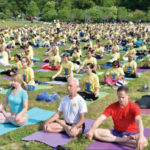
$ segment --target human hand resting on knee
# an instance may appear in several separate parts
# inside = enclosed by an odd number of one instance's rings
[[[86,135],[89,141],[90,140],[91,141],[93,139],[94,131],[95,130],[90,129],[87,133]]]

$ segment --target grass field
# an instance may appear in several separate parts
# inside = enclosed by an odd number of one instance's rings
[[[0,136],[0,150],[33,150],[49,150],[52,148],[37,142],[25,142],[21,141],[21,137],[22,138],[42,129],[43,123],[44,122],[40,122],[40,123],[33,125],[27,126]],[[103,98],[90,105],[88,105],[88,113],[85,117],[92,119],[96,119],[104,110],[108,105],[117,100],[116,92],[117,91],[113,89],[107,90],[101,89],[99,90],[104,91],[110,93],[110,95]],[[149,72],[143,73],[143,75],[139,78],[129,82],[128,86],[130,90],[130,99],[131,101],[135,101],[141,98],[142,94],[143,95],[149,94],[147,93],[138,92],[137,89],[150,81],[150,70]],[[37,107],[42,108],[48,110],[56,111],[58,107],[60,100],[60,99],[56,101],[50,103],[43,101],[36,101],[36,95],[40,93],[45,90],[44,89],[42,90],[35,91],[31,92],[28,92],[29,96],[29,109],[36,106]],[[84,150],[91,142],[86,139],[84,135],[75,138],[65,146],[68,147],[72,150]],[[65,96],[67,94],[66,85],[60,86],[62,87],[54,85],[52,89],[47,90],[51,95],[53,92],[57,92],[60,96],[61,97]],[[53,73],[43,73],[35,72],[35,80],[43,81],[49,81]],[[35,50],[34,48],[35,57],[43,59],[44,55],[44,52],[47,50],[44,48],[36,48]],[[0,25],[0,27],[9,26],[17,26],[26,24],[31,25],[30,23],[21,23],[9,21],[4,23]],[[150,128],[150,116],[146,115],[142,115],[143,123],[145,128]],[[103,128],[107,128],[112,129],[113,125],[111,118],[108,118],[101,127]],[[7,88],[9,88],[9,80],[4,79],[3,80],[1,75],[0,78],[0,87]],[[34,70],[39,69],[42,67],[36,64],[35,62],[34,66]],[[18,53],[22,52],[20,51],[16,49],[17,50],[12,50],[12,55]],[[0,95],[0,104],[4,99],[4,95]],[[108,55],[105,60],[101,61],[102,62],[98,61],[99,65],[103,63],[108,59]],[[103,83],[103,79],[104,75],[100,75],[100,82]],[[60,47],[61,52],[63,52],[63,50],[67,47]],[[146,150],[150,149],[150,144],[149,145],[146,149]],[[7,110],[9,110],[9,106],[8,105]],[[149,141],[150,143],[150,138],[149,137]]]

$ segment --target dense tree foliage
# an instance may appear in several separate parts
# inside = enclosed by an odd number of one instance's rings
[[[40,16],[42,20],[47,21],[51,21],[54,19],[59,19],[63,21],[70,21],[68,20],[82,22],[86,21],[93,22],[99,22],[105,20],[105,21],[116,20],[116,19],[121,21],[124,20],[130,20],[134,21],[141,20],[150,20],[150,0],[0,0],[0,18],[4,19],[12,17],[16,17],[25,18],[33,16]]]

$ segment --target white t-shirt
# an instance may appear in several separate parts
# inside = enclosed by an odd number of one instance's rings
[[[59,106],[58,111],[63,112],[64,118],[66,122],[70,124],[74,124],[78,123],[78,122],[80,119],[80,114],[83,113],[87,113],[87,106],[85,100],[79,95],[78,95],[72,99],[70,101],[69,95],[66,96],[62,98]]]

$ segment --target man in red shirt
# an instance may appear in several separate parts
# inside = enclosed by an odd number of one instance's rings
[[[107,142],[115,142],[120,144],[123,145],[139,149],[140,150],[144,149],[148,144],[147,140],[144,136],[143,133],[143,129],[144,131],[142,120],[140,114],[140,108],[134,103],[130,101],[128,101],[129,96],[128,92],[128,88],[124,86],[118,88],[117,93],[118,97],[118,101],[108,106],[103,113],[94,123],[92,127],[87,134],[88,139],[91,140],[92,140],[93,136],[95,139]],[[108,117],[111,116],[113,120],[114,125],[114,129],[111,130],[98,128],[107,117]]]

